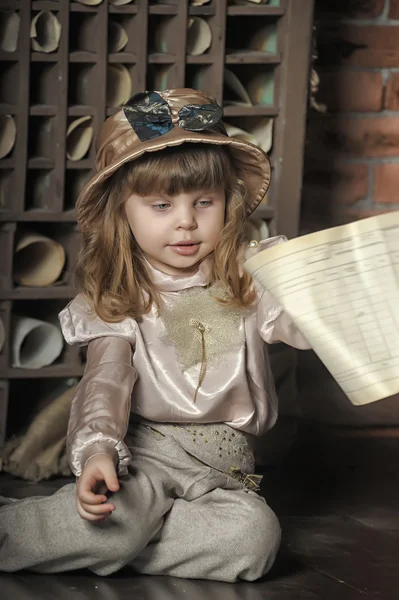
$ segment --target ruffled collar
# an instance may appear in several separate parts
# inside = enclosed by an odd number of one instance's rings
[[[211,267],[212,261],[211,257],[206,257],[200,264],[197,271],[191,275],[170,275],[163,272],[153,266],[147,261],[146,262],[151,279],[159,291],[164,292],[174,292],[198,286],[205,286],[209,284],[210,280]]]

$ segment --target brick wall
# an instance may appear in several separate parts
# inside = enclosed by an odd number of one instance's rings
[[[320,89],[315,99],[329,107],[325,114],[309,111],[306,141],[301,233],[308,232],[399,208],[399,0],[316,0],[316,32],[319,57],[316,67],[320,77]],[[361,407],[353,406],[314,353],[310,351],[298,353],[298,403],[303,419],[354,428],[396,427],[399,435],[399,397],[397,396]]]
[[[303,233],[399,208],[399,0],[315,0],[315,19],[318,54],[316,69],[320,77],[320,87],[316,99],[327,106],[327,112],[323,114],[311,111],[309,115],[305,156],[303,200],[301,229]]]

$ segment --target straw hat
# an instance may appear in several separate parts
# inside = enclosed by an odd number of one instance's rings
[[[185,143],[202,143],[228,146],[234,160],[238,175],[246,185],[247,191],[246,206],[248,215],[252,213],[264,197],[269,187],[271,175],[270,162],[266,154],[258,147],[244,140],[232,138],[227,135],[222,122],[223,111],[213,97],[203,92],[191,89],[171,89],[160,92],[148,91],[136,94],[115,114],[106,120],[97,138],[97,155],[96,164],[97,172],[89,181],[80,194],[76,204],[77,218],[80,225],[85,224],[85,216],[90,210],[92,203],[97,201],[96,188],[125,163],[135,160],[147,152],[153,152]]]

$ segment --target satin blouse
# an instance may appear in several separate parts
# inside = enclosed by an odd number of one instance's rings
[[[141,417],[151,421],[168,423],[207,423],[222,422],[251,434],[259,435],[272,427],[277,417],[277,400],[265,343],[281,341],[300,349],[309,349],[309,344],[276,300],[267,292],[257,288],[257,301],[248,309],[233,309],[216,302],[209,287],[210,259],[204,259],[195,274],[188,276],[171,276],[149,266],[151,278],[161,294],[161,310],[155,306],[139,322],[128,317],[118,323],[106,323],[93,314],[83,294],[76,296],[58,316],[66,343],[88,346],[86,368],[72,403],[67,436],[67,451],[72,472],[79,476],[86,461],[96,453],[106,454],[112,457],[120,474],[125,474],[131,457],[124,440],[130,418]],[[283,236],[275,236],[247,249],[245,259],[271,246],[286,241]]]

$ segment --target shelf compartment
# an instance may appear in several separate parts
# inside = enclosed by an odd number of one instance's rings
[[[32,108],[35,106],[54,106],[55,94],[59,84],[59,68],[58,64],[42,63],[31,63],[30,82],[30,104]]]
[[[185,86],[191,88],[199,90],[213,90],[213,83],[217,66],[214,64],[204,60],[205,55],[197,57],[191,57],[198,59],[204,59],[200,61],[187,61],[185,73]]]
[[[254,18],[246,16],[239,18],[228,18],[226,32],[226,58],[230,55],[245,54],[249,52],[264,54],[265,57],[278,54],[280,49],[278,30],[278,22],[274,19],[263,17]]]
[[[0,214],[11,211],[16,202],[14,197],[16,186],[17,173],[15,169],[0,169]]]
[[[162,91],[166,89],[174,87],[173,82],[177,76],[176,64],[149,64],[147,72],[147,89],[150,89]]]
[[[22,223],[18,225],[14,238],[12,264],[12,286],[8,291],[7,297],[18,299],[29,299],[42,298],[49,299],[70,297],[73,284],[73,268],[76,263],[78,251],[80,246],[80,236],[76,224],[60,223],[44,223],[37,222],[33,225]],[[32,243],[17,251],[18,246],[27,236],[39,236],[38,243]],[[43,247],[40,240],[41,236],[60,245],[63,250],[61,254],[59,247],[53,244]],[[33,285],[43,283],[42,272],[47,272],[46,280],[50,283],[43,285]],[[51,276],[46,266],[51,264]]]
[[[108,29],[107,48],[109,54],[114,54],[125,53],[128,55],[136,55],[142,52],[141,48],[137,47],[137,42],[140,38],[140,31],[141,23],[135,14],[115,13],[117,14],[110,14],[108,20]]]
[[[97,75],[99,71],[99,64],[79,63],[69,63],[69,70],[68,105],[85,105],[94,106],[96,105],[98,85],[98,79]]]
[[[0,62],[0,79],[1,83],[0,90],[0,104],[4,104],[17,105],[19,100],[19,88],[20,68],[20,64],[15,62]]]
[[[18,59],[18,53],[20,38],[20,25],[21,19],[19,11],[13,10],[10,5],[10,10],[0,9],[0,60],[7,60]]]
[[[241,106],[245,107],[258,106],[274,107],[276,103],[277,92],[276,91],[276,72],[272,65],[230,65],[229,69],[225,69],[224,78],[224,90],[223,94],[225,106]]]
[[[106,99],[106,104],[107,108],[118,107],[122,106],[132,95],[134,89],[138,89],[138,71],[136,63],[126,63],[128,64],[118,63],[112,63],[107,66]]]
[[[53,366],[62,366],[70,363],[68,347],[63,338],[58,317],[59,313],[68,302],[60,300],[16,300],[12,302],[12,316],[10,320],[10,337],[8,363],[8,370],[28,371],[32,373]],[[43,331],[42,326],[25,322],[21,331],[20,319],[32,319],[40,321],[47,326]]]
[[[46,116],[31,116],[29,124],[28,149],[28,155],[30,164],[30,168],[36,168],[45,163],[42,161],[54,161],[55,150],[56,146],[55,133],[55,118]],[[33,160],[33,167],[32,164],[32,158]]]
[[[55,195],[54,173],[53,169],[37,169],[27,171],[26,199],[25,200],[25,211],[37,210],[44,211],[51,211],[52,205],[52,201]]]
[[[176,54],[179,49],[179,35],[177,35],[177,21],[175,16],[160,16],[156,14],[154,15],[150,15],[148,25],[148,54]]]
[[[88,181],[93,173],[94,173],[94,169],[89,169],[75,170],[71,169],[66,172],[65,190],[64,205],[64,211],[70,211],[74,209],[76,201],[78,197],[80,192]]]
[[[274,118],[266,116],[249,116],[245,117],[233,117],[223,121],[229,135],[234,138],[243,139],[252,143],[260,147],[265,153],[270,154],[273,146],[274,122]]]
[[[98,13],[77,13],[73,12],[70,14],[69,35],[69,50],[71,54],[82,52],[86,52],[91,54],[95,54],[99,52],[102,41],[98,35],[99,25],[99,18]]]
[[[213,27],[214,19],[210,19],[202,16],[197,16],[195,17],[189,17],[187,27],[186,53],[187,57],[192,56],[196,56],[211,55],[214,50],[214,38],[217,38],[218,31],[213,32]]]

